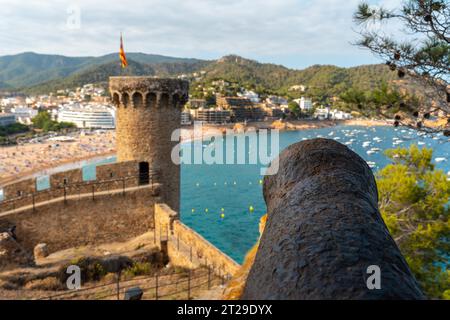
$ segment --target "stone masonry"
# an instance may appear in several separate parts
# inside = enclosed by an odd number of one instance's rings
[[[148,162],[150,169],[156,173],[162,185],[162,198],[174,211],[179,212],[180,186],[180,167],[172,162],[171,156],[173,148],[177,145],[178,141],[171,141],[172,132],[180,128],[181,114],[181,109],[188,99],[188,91],[189,85],[187,81],[172,79],[160,79],[149,77],[110,77],[110,91],[113,102],[117,108],[117,122],[116,127],[118,162],[133,160],[140,162]]]

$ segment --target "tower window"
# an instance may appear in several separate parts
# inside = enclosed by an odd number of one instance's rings
[[[130,101],[128,93],[124,93],[122,96],[122,105],[123,103],[124,107],[127,107],[129,104],[129,99]]]
[[[132,97],[134,107],[138,107],[142,105],[143,103],[143,98],[141,93],[137,92],[135,92]]]

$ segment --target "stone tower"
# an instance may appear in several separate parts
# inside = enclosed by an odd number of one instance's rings
[[[170,141],[173,131],[180,128],[181,116],[181,110],[188,99],[188,91],[189,85],[187,81],[172,79],[159,79],[151,77],[110,77],[109,86],[112,100],[117,109],[116,116],[116,134],[117,156],[119,162],[134,160],[139,162],[141,174],[146,172],[155,173],[157,181],[162,184],[161,195],[164,201],[175,211],[179,213],[180,191],[180,169],[179,165],[174,164],[171,158],[172,149],[177,145],[178,141]]]

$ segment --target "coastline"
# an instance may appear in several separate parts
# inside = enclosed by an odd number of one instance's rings
[[[383,126],[390,125],[387,121],[379,120],[353,119],[351,120],[324,120],[320,121],[312,120],[304,120],[279,122],[283,125],[275,125],[274,122],[267,121],[259,122],[249,122],[246,126],[233,124],[219,125],[203,125],[200,133],[194,131],[193,126],[183,127],[181,133],[181,141],[186,142],[203,139],[217,135],[222,135],[226,129],[238,132],[244,132],[247,130],[253,130],[270,129],[275,127],[281,131],[299,131],[324,128],[340,125],[363,126]],[[47,171],[50,171],[55,168],[71,164],[79,164],[84,161],[99,159],[115,155],[115,148],[113,147],[104,152],[92,153],[76,157],[66,157],[47,163],[38,165],[34,165],[32,169],[23,171],[17,174],[4,175],[0,175],[0,186],[32,177],[37,174]],[[0,151],[9,148],[15,148],[15,152],[20,157],[28,157],[19,150],[26,149],[27,145],[21,146],[0,148]],[[70,145],[60,144],[64,147],[70,148]],[[45,148],[47,144],[40,145]],[[92,147],[96,147],[95,141]]]
[[[384,120],[356,119],[349,120],[306,120],[286,121],[282,122],[278,121],[270,121],[248,122],[246,126],[240,123],[224,124],[217,125],[207,124],[202,125],[202,132],[194,132],[194,125],[187,126],[182,128],[181,138],[183,142],[187,142],[211,137],[217,135],[222,135],[225,130],[232,130],[237,133],[242,133],[248,130],[277,129],[281,131],[298,131],[318,129],[332,127],[340,125],[355,126],[365,126],[369,127],[378,126],[388,126],[392,124]]]
[[[110,156],[114,156],[116,152],[111,150],[110,152],[106,152],[93,155],[88,155],[80,157],[63,159],[45,165],[37,166],[31,170],[22,172],[20,175],[14,175],[6,177],[0,177],[0,186],[3,185],[33,177],[34,175],[48,171],[52,169],[66,165],[73,164],[79,164],[84,161],[99,159],[102,159]]]

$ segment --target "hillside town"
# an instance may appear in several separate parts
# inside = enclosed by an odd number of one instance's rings
[[[195,120],[207,124],[221,124],[241,122],[270,121],[285,119],[345,120],[353,118],[351,114],[337,109],[329,105],[323,105],[305,96],[295,99],[274,95],[262,96],[254,91],[240,87],[234,95],[227,95],[232,84],[223,80],[213,81],[210,87],[204,88],[195,88],[205,92],[210,98],[197,98],[191,93],[190,99],[182,113],[181,125],[191,125]],[[53,121],[72,123],[79,129],[115,129],[115,109],[106,93],[105,89],[100,86],[92,84],[87,84],[74,90],[67,89],[58,91],[54,94],[31,96],[9,94],[0,99],[0,126],[5,126],[16,123],[31,125],[33,118],[37,116],[39,112],[45,111],[49,113]],[[305,87],[300,85],[292,86],[291,90],[304,91]],[[178,77],[184,79],[186,74]]]
[[[0,98],[0,145],[9,146],[1,157],[0,180],[4,182],[17,176],[36,170],[50,170],[52,163],[64,164],[68,159],[80,161],[96,156],[113,155],[115,147],[116,108],[109,97],[105,88],[98,84],[86,84],[79,88],[58,90],[53,93],[39,95],[5,94]],[[288,129],[288,122],[301,120],[301,126],[291,128],[302,129],[331,125],[328,120],[349,120],[353,116],[330,105],[324,105],[310,98],[305,93],[305,86],[294,86],[289,90],[296,91],[299,98],[295,98],[278,95],[262,95],[248,88],[222,80],[216,80],[204,85],[198,84],[189,96],[189,100],[181,114],[182,139],[198,139],[192,127],[195,121],[206,125],[200,134],[204,136],[221,133],[225,127],[244,129],[246,125],[282,129]],[[182,75],[177,78],[199,81],[204,74],[195,73],[188,76]]]

